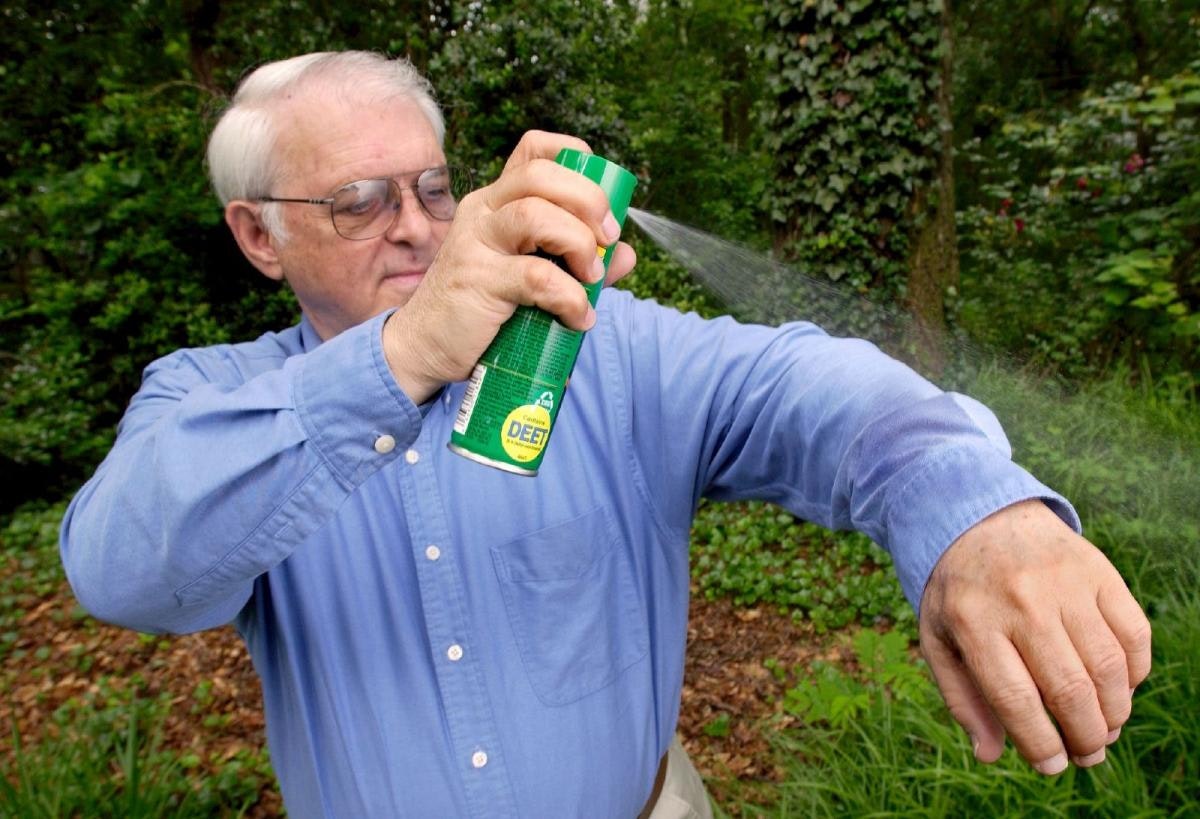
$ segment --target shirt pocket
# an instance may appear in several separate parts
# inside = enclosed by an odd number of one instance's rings
[[[535,693],[544,704],[554,706],[569,704],[612,683],[621,672],[644,657],[648,651],[647,626],[629,555],[608,510],[600,508],[564,523],[548,527],[490,550],[518,650]]]

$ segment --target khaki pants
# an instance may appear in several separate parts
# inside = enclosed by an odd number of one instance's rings
[[[712,819],[713,814],[704,784],[677,736],[668,750],[666,772],[661,792],[647,819]]]

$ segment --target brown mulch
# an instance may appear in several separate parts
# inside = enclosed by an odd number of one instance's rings
[[[5,726],[0,755],[12,755],[9,726],[15,722],[26,744],[57,729],[50,718],[56,708],[73,699],[83,702],[102,693],[98,681],[107,676],[113,685],[136,685],[139,698],[156,698],[166,691],[172,706],[163,729],[164,746],[194,753],[201,761],[199,776],[242,751],[255,751],[265,744],[260,688],[244,646],[231,627],[183,637],[155,638],[100,624],[81,613],[65,582],[55,593],[33,603],[20,624],[18,641],[0,665],[0,726]],[[767,798],[770,783],[781,777],[772,760],[766,736],[788,720],[777,705],[787,685],[763,664],[770,659],[789,670],[829,653],[828,640],[768,607],[737,608],[727,600],[708,601],[693,588],[685,682],[679,732],[698,769],[709,780],[711,796],[721,804],[736,790],[742,798]],[[272,782],[248,816],[277,816],[281,802]],[[209,681],[202,705],[196,703],[197,685]]]

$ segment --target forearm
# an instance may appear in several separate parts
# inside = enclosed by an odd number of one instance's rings
[[[810,324],[772,328],[739,325],[726,319],[708,322],[641,303],[613,304],[630,340],[628,351],[634,441],[654,496],[672,527],[686,526],[698,497],[770,499],[804,518],[829,527],[862,530],[892,553],[907,597],[916,606],[934,563],[959,534],[997,509],[1033,496],[1050,500],[1064,521],[1078,525],[1068,504],[1011,462],[1008,442],[993,414],[975,400],[943,391],[866,341],[830,337]]]
[[[829,339],[829,353],[842,363],[820,368],[819,384],[800,374],[792,389],[817,393],[809,398],[825,409],[818,414],[804,413],[813,420],[801,432],[800,463],[790,463],[796,482],[782,489],[779,502],[829,527],[862,531],[891,553],[905,595],[918,612],[923,589],[938,558],[962,532],[998,510],[1024,499],[1043,498],[1068,524],[1079,526],[1071,505],[1011,461],[1011,449],[998,421],[984,405],[964,395],[942,392],[903,364],[860,342]]]

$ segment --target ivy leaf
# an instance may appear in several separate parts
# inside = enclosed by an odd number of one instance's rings
[[[834,192],[828,188],[824,188],[817,193],[814,200],[818,207],[826,213],[832,212],[840,198],[834,194]]]

